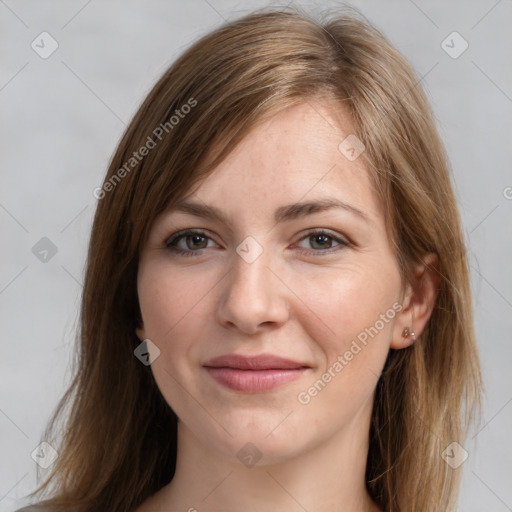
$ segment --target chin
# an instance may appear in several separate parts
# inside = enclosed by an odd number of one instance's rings
[[[232,463],[243,464],[251,468],[251,463],[247,464],[246,459],[260,466],[278,464],[295,457],[313,447],[315,441],[308,436],[303,421],[292,421],[293,412],[286,420],[286,414],[281,413],[277,415],[273,414],[266,415],[262,413],[242,414],[234,421],[227,422],[218,417],[219,421],[226,429],[225,430],[216,424],[212,425],[213,429],[207,431],[203,429],[196,433],[206,444]]]

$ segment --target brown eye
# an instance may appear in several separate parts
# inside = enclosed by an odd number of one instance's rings
[[[187,246],[190,249],[200,249],[205,248],[204,243],[207,240],[205,236],[199,235],[187,235],[185,238]],[[201,242],[202,239],[202,244]]]
[[[309,237],[309,238],[312,243],[313,244],[311,244],[313,248],[322,249],[329,249],[332,244],[332,237],[322,234],[318,234],[320,235],[313,235]]]
[[[308,250],[306,249],[300,252],[306,255],[318,255],[331,254],[339,250],[341,250],[350,245],[348,241],[340,237],[320,230],[310,232],[304,237],[300,241],[307,240],[308,244],[312,249]],[[332,245],[334,241],[335,245]]]
[[[205,233],[200,231],[186,230],[173,235],[165,242],[165,246],[170,250],[180,255],[194,256],[197,253],[202,254],[200,250],[208,248],[208,241],[212,240]]]

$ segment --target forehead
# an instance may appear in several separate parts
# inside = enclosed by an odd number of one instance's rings
[[[354,130],[348,110],[339,103],[309,99],[285,109],[258,124],[229,156],[200,183],[192,195],[205,202],[222,207],[235,206],[237,210],[249,208],[263,214],[285,203],[308,200],[328,196],[350,201],[354,206],[364,210],[372,217],[378,217],[380,213],[379,201],[362,154],[356,159],[346,157],[352,155],[346,152],[347,141],[354,141]]]

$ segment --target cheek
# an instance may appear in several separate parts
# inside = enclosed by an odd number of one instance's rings
[[[295,279],[296,286],[293,290],[304,305],[298,322],[309,331],[310,337],[318,343],[330,357],[345,350],[352,340],[360,336],[362,340],[370,328],[374,339],[386,340],[390,337],[394,318],[396,313],[392,306],[399,299],[400,285],[400,278],[397,268],[392,265],[362,263],[356,264],[347,264],[341,269],[324,269],[320,272],[316,271],[314,275],[303,275],[300,280]],[[379,332],[375,334],[374,325]]]
[[[180,417],[187,417],[190,407],[190,402],[186,390],[191,388],[194,376],[189,365],[192,350],[208,330],[207,320],[208,292],[218,280],[212,279],[210,284],[207,273],[170,270],[168,265],[155,262],[141,271],[138,280],[139,301],[144,323],[145,335],[159,347],[160,355],[151,365],[151,370],[158,386],[167,402]],[[198,421],[205,421],[198,410],[199,417]]]
[[[397,305],[399,277],[389,273],[389,280],[383,283],[375,278],[374,273],[354,272],[339,272],[336,279],[326,279],[324,284],[329,292],[322,295],[318,290],[319,282],[303,288],[304,297],[309,293],[314,298],[310,308],[319,315],[309,313],[304,315],[302,324],[322,354],[325,366],[319,367],[314,377],[299,392],[296,398],[304,412],[319,421],[332,422],[337,425],[347,425],[361,408],[366,406],[371,398],[389,351]]]
[[[139,273],[138,286],[139,301],[147,337],[154,340],[163,350],[167,348],[171,340],[176,338],[176,334],[186,328],[188,333],[192,333],[198,324],[202,314],[201,312],[208,300],[207,295],[216,282],[213,278],[209,282],[208,272],[170,271],[168,265],[156,263]]]

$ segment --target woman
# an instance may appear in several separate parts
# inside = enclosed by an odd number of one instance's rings
[[[38,492],[47,499],[33,510],[150,512],[168,510],[229,511],[447,511],[455,508],[461,468],[447,459],[462,458],[465,435],[479,400],[481,381],[474,331],[466,252],[445,154],[427,101],[410,66],[381,33],[353,13],[335,13],[321,24],[298,9],[262,10],[230,23],[203,37],[177,60],[154,87],[129,126],[113,158],[103,186],[94,192],[99,201],[91,237],[82,306],[80,358],[77,372],[44,437],[60,454]],[[61,444],[51,434],[70,405]]]

